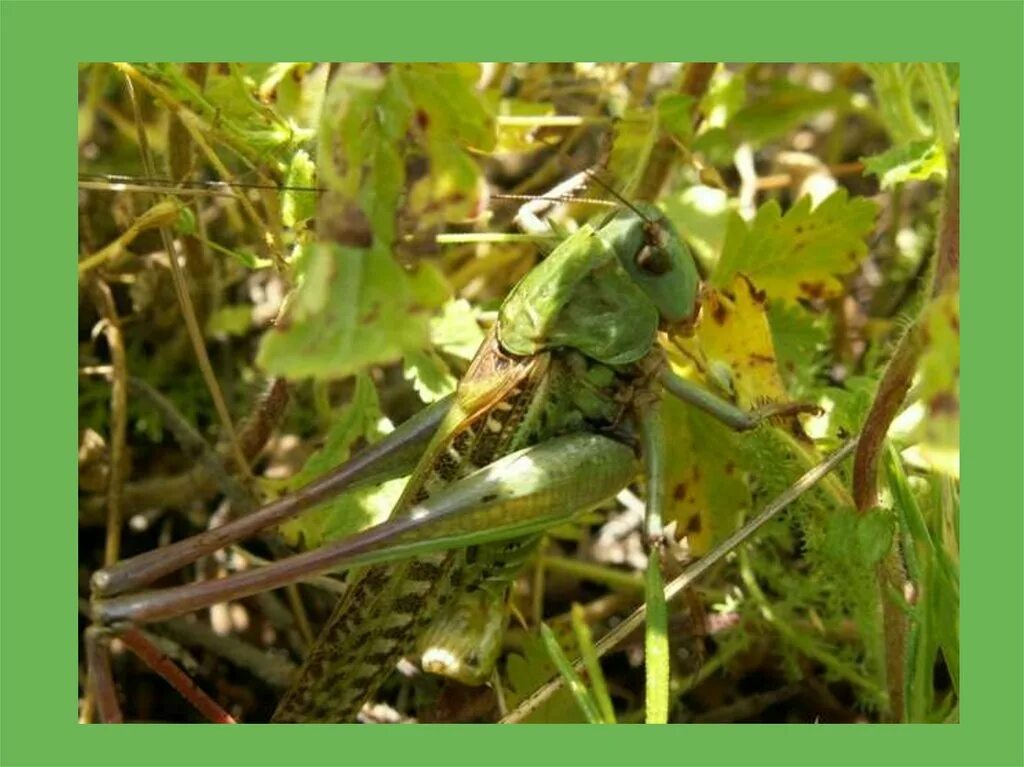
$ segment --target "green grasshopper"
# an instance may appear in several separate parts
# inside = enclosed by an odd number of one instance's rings
[[[157,620],[324,572],[358,568],[274,716],[274,722],[352,722],[401,657],[419,649],[423,669],[470,683],[487,681],[500,651],[509,585],[533,551],[543,531],[601,505],[643,474],[648,497],[647,537],[655,547],[660,540],[661,431],[658,404],[664,390],[712,414],[737,429],[751,428],[770,416],[814,410],[799,404],[776,404],[749,414],[672,373],[657,340],[658,332],[693,323],[698,311],[699,275],[691,254],[664,215],[651,204],[630,205],[572,233],[515,286],[499,308],[497,319],[453,395],[431,406],[327,477],[240,520],[98,572],[93,579],[95,620],[106,625]],[[296,514],[341,491],[407,474],[412,474],[387,522],[344,540],[229,578],[159,591],[129,593],[201,555]]]

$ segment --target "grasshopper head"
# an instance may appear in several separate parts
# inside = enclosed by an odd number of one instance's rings
[[[657,308],[663,324],[672,325],[691,319],[696,310],[699,276],[692,255],[664,214],[656,207],[647,203],[637,203],[634,210],[622,211],[600,230],[600,236],[617,255],[622,266]]]

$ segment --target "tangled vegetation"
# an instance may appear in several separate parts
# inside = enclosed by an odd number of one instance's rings
[[[89,577],[103,565],[192,535],[302,487],[452,391],[472,360],[504,296],[544,255],[536,240],[517,234],[512,218],[520,204],[587,168],[594,177],[577,201],[549,200],[552,229],[561,234],[623,199],[655,202],[691,248],[703,281],[700,320],[686,333],[660,335],[673,370],[747,409],[788,401],[815,403],[822,410],[738,434],[694,408],[666,398],[666,517],[671,535],[665,578],[705,553],[846,440],[861,434],[856,455],[668,606],[670,722],[957,721],[959,708],[959,228],[958,69],[936,64],[266,64],[91,64],[80,68],[79,453],[81,628],[88,628]],[[643,487],[636,484],[605,508],[549,533],[513,589],[510,621],[491,685],[469,688],[401,665],[363,717],[379,721],[495,721],[507,713],[535,722],[644,721],[644,637],[638,631],[538,708],[516,708],[559,671],[560,652],[575,657],[643,601]],[[340,573],[148,626],[138,634],[182,668],[236,720],[265,722],[344,586]],[[218,577],[349,535],[386,518],[404,482],[395,480],[344,495],[261,536],[211,555],[158,585]],[[109,645],[126,721],[203,721],[196,712],[116,638]],[[80,666],[82,719],[98,718],[83,649]]]

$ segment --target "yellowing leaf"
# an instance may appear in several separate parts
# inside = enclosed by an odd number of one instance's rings
[[[767,401],[781,401],[787,399],[787,393],[777,367],[776,358],[766,310],[764,293],[756,290],[750,281],[741,276],[736,276],[727,290],[708,290],[702,298],[702,314],[695,338],[694,356],[698,359],[705,374],[724,388],[733,392],[740,407],[750,409],[755,408]]]
[[[677,536],[686,535],[691,549],[697,554],[703,553],[734,528],[737,512],[750,504],[749,492],[743,479],[734,444],[736,435],[718,421],[672,397],[665,397],[662,407],[666,438],[665,510],[665,522],[677,522]]]
[[[868,252],[863,239],[873,228],[878,206],[863,197],[849,200],[845,190],[839,189],[812,210],[810,197],[802,197],[784,216],[775,200],[760,206],[754,220],[748,225],[736,213],[730,217],[722,255],[712,280],[712,286],[719,288],[729,285],[738,273],[743,273],[770,297],[791,300],[799,298],[824,298],[841,294],[842,287],[837,277],[853,271]]]

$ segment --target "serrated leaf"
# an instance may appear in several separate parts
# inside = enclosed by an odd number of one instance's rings
[[[400,152],[413,111],[412,104],[400,81],[392,74],[372,65],[346,64],[340,67],[330,84],[322,113],[317,164],[321,178],[330,191],[321,198],[320,221],[323,229],[333,222],[344,222],[353,219],[353,206],[359,209],[369,222],[374,244],[388,250],[394,242],[398,201],[405,184],[405,166]]]
[[[477,321],[477,313],[469,302],[464,299],[449,300],[443,307],[440,316],[432,318],[430,322],[430,342],[440,351],[467,361],[472,360],[484,339],[484,334]]]
[[[437,133],[476,149],[487,151],[493,148],[495,141],[494,118],[487,110],[484,100],[477,94],[474,85],[479,76],[479,66],[475,64],[431,64],[396,65],[396,69],[408,89],[414,103],[426,113],[427,124],[423,127],[424,131]]]
[[[720,287],[730,284],[737,274],[743,273],[771,298],[794,300],[798,298],[826,298],[841,294],[842,285],[837,277],[855,269],[868,252],[863,238],[873,229],[877,206],[872,201],[862,198],[849,199],[845,189],[839,189],[812,210],[810,196],[802,197],[784,216],[775,200],[760,206],[753,221],[749,225],[736,214],[731,214],[721,258],[712,279],[713,286]]]
[[[444,361],[431,351],[414,351],[406,354],[404,377],[412,382],[415,390],[424,403],[432,403],[446,396],[455,390],[456,382]]]
[[[946,160],[944,154],[934,141],[918,141],[907,144],[894,146],[884,153],[870,157],[861,158],[866,172],[879,177],[881,190],[912,180],[928,180],[934,176],[944,180],[946,173]]]
[[[428,268],[409,273],[397,265],[387,252],[320,243],[313,249],[302,282],[293,295],[281,320],[263,336],[257,360],[259,365],[269,372],[294,378],[313,376],[324,378],[340,378],[360,371],[371,365],[394,362],[408,352],[421,350],[427,346],[429,312],[440,305],[443,296],[437,292],[437,274]]]
[[[406,480],[398,479],[343,495],[317,507],[281,525],[282,536],[293,545],[301,544],[307,548],[314,548],[326,541],[350,535],[385,519],[397,501]],[[311,456],[300,471],[289,481],[288,488],[294,491],[344,462],[351,454],[353,445],[361,439],[373,443],[382,436],[383,417],[380,410],[376,390],[367,375],[357,376],[351,401],[339,410],[325,439],[323,447]]]
[[[439,64],[415,64],[411,65],[395,65],[394,74],[408,94],[414,109],[414,133],[429,162],[429,170],[412,187],[409,193],[409,209],[422,229],[469,217],[476,212],[480,204],[481,178],[479,166],[467,152],[468,147],[486,151],[492,149],[496,141],[495,120],[473,85],[479,74],[477,65]]]

